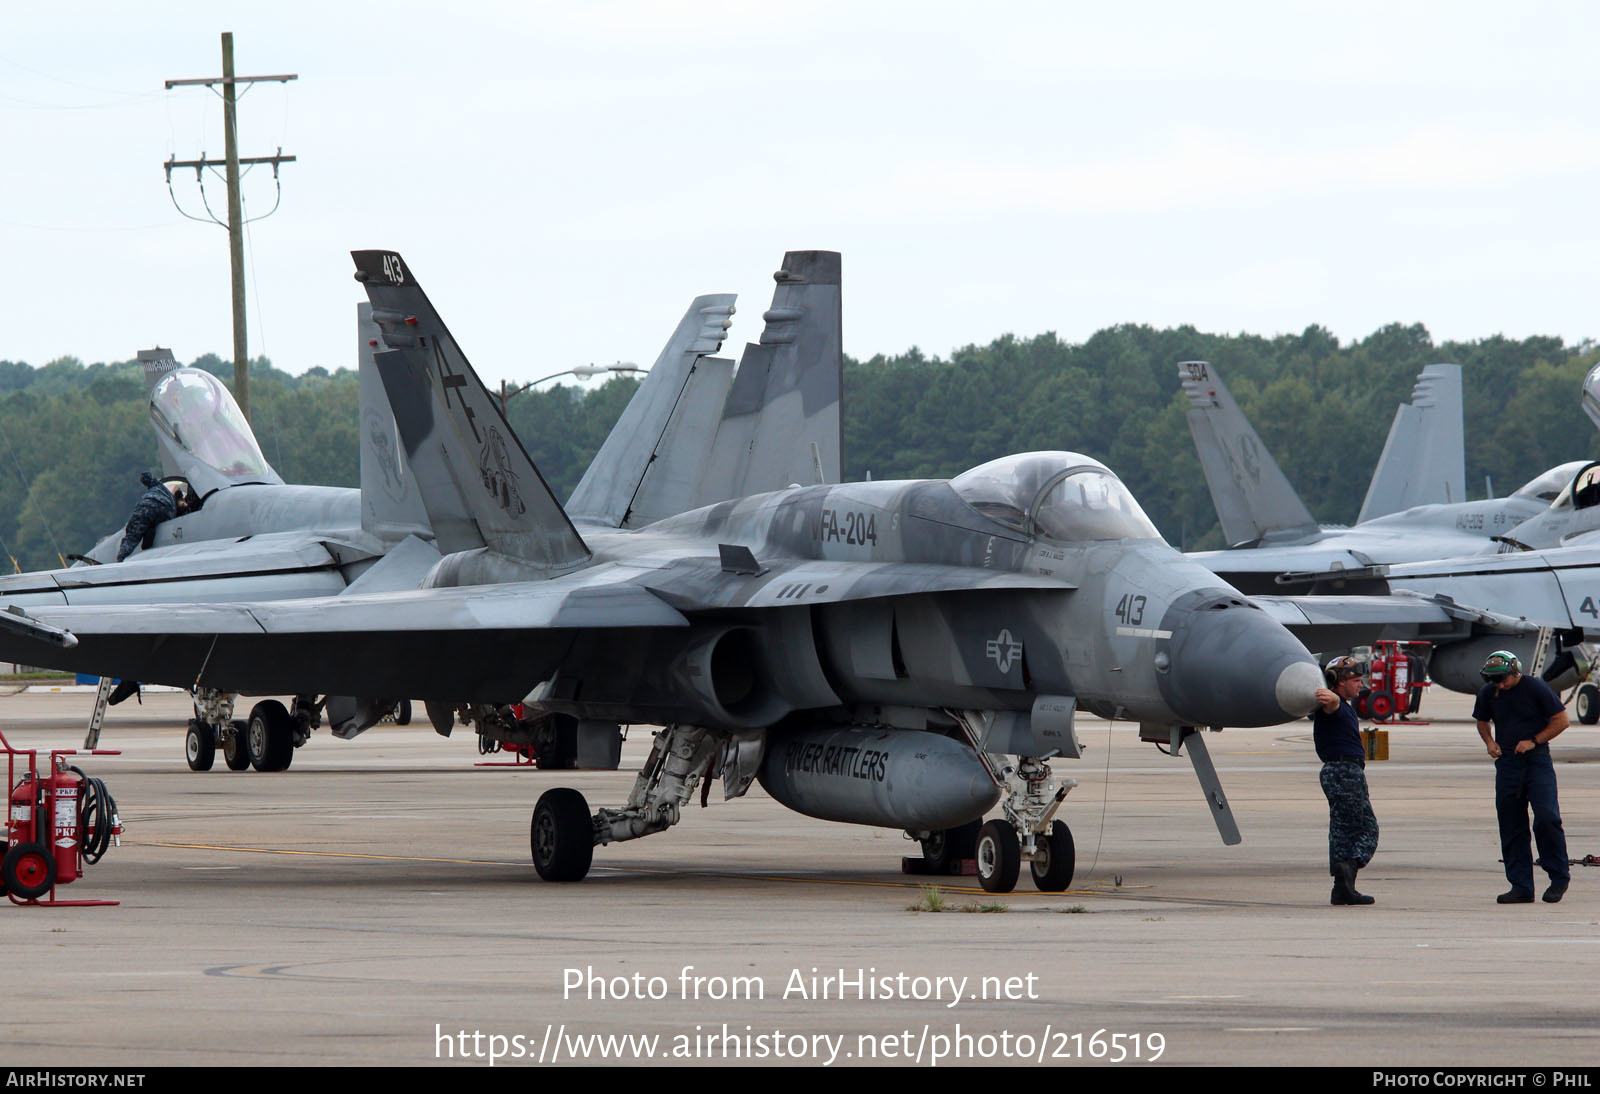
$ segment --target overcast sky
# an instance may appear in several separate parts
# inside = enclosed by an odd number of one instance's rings
[[[1575,341],[1600,335],[1593,270],[1600,215],[1600,6],[1581,4],[998,3],[512,3],[193,3],[79,2],[66,9],[12,4],[0,40],[0,116],[7,160],[0,181],[0,360],[123,359],[152,344],[172,345],[180,359],[231,351],[226,232],[180,216],[163,181],[163,161],[223,155],[221,100],[204,88],[163,89],[164,79],[220,75],[220,31],[234,31],[238,74],[298,73],[296,83],[257,85],[240,102],[241,155],[287,153],[279,211],[247,229],[250,349],[289,371],[354,365],[352,248],[400,251],[485,380],[529,379],[591,361],[651,361],[694,294],[740,292],[730,350],[757,336],[783,250],[821,247],[843,252],[845,351],[862,357],[916,347],[941,356],[964,344],[1052,330],[1071,341],[1118,322],[1277,334],[1320,323],[1348,342],[1391,322],[1424,323],[1437,340],[1548,334]],[[247,214],[265,214],[275,198],[270,170],[246,177]],[[172,176],[183,210],[204,215],[192,170]],[[225,188],[213,177],[204,192],[221,212]]]

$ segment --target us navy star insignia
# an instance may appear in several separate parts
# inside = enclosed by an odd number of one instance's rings
[[[1000,672],[1008,673],[1016,660],[1020,658],[1023,649],[1022,644],[1014,639],[1008,629],[1002,629],[996,637],[987,641],[986,656],[995,663]]]

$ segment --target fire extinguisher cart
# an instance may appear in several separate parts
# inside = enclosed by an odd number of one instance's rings
[[[44,771],[40,771],[39,750],[14,748],[0,731],[0,750],[7,756],[9,794],[6,839],[0,847],[0,887],[14,904],[56,907],[115,906],[119,900],[57,900],[54,888],[80,879],[85,865],[98,861],[108,846],[123,833],[114,802],[102,783],[68,762],[66,758],[81,755],[119,755],[117,750],[50,749]]]

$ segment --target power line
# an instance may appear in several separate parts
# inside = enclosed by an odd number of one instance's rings
[[[286,74],[240,77],[234,75],[233,38],[231,31],[221,34],[222,76],[165,80],[165,89],[183,86],[202,86],[219,93],[224,105],[225,158],[218,160],[208,159],[203,152],[199,160],[176,161],[175,154],[164,164],[170,196],[181,214],[193,220],[208,220],[228,229],[234,339],[234,393],[241,412],[249,419],[248,374],[249,365],[244,282],[243,230],[244,221],[239,187],[241,166],[271,165],[278,196],[281,200],[280,165],[295,161],[294,155],[285,156],[280,147],[275,155],[242,158],[238,155],[236,105],[241,85],[247,91],[257,82],[285,83],[297,79],[297,74]],[[197,217],[183,210],[172,187],[171,176],[174,168],[193,168],[207,217]],[[224,167],[228,201],[227,220],[223,221],[212,212],[204,188],[205,170]],[[272,210],[262,216],[268,216],[279,207],[276,200]]]

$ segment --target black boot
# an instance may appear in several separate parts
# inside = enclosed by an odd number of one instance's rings
[[[1355,878],[1360,866],[1355,860],[1345,860],[1335,864],[1333,868],[1334,882],[1330,902],[1334,905],[1369,905],[1376,902],[1373,897],[1359,893],[1355,888]]]

